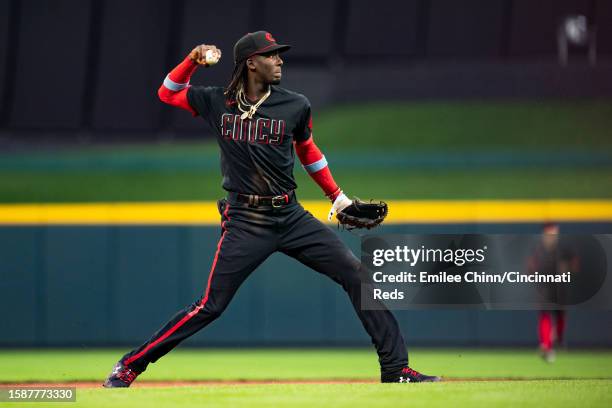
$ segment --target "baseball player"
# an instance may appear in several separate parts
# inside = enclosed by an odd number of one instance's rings
[[[552,275],[560,274],[569,270],[576,272],[579,268],[579,259],[569,248],[559,246],[559,226],[554,223],[548,223],[543,226],[543,232],[537,245],[527,260],[527,271],[532,274],[536,272]],[[538,333],[541,356],[546,362],[552,363],[556,360],[555,345],[563,344],[566,325],[566,310],[543,310],[539,312],[538,325]],[[565,304],[565,294],[556,284],[544,284],[539,288],[546,302]]]
[[[162,102],[186,110],[210,123],[215,132],[221,155],[221,169],[227,198],[218,201],[221,218],[221,232],[204,293],[197,301],[179,312],[148,340],[122,357],[104,383],[104,387],[128,387],[141,372],[188,337],[199,331],[221,315],[244,280],[274,252],[279,251],[326,275],[342,286],[347,293],[360,320],[370,336],[379,356],[382,382],[410,382],[439,381],[438,377],[424,375],[409,367],[406,347],[395,318],[388,310],[361,310],[361,263],[334,232],[315,218],[298,203],[295,192],[297,186],[293,176],[294,158],[295,153],[305,169],[332,202],[331,215],[352,205],[351,201],[335,183],[325,158],[313,140],[311,107],[307,97],[278,86],[281,81],[283,61],[280,54],[291,46],[278,44],[269,32],[260,31],[246,34],[234,46],[234,70],[227,88],[190,86],[190,77],[199,66],[207,67],[216,64],[222,52],[213,45],[199,45],[175,68],[167,75],[158,93]]]

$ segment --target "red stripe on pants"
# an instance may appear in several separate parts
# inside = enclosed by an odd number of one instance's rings
[[[132,356],[125,361],[123,365],[128,365],[140,358],[149,350],[164,340],[177,330],[201,310],[202,310],[208,300],[212,279],[217,262],[221,247],[223,241],[227,232],[225,228],[225,221],[223,224],[224,231],[218,243],[208,280],[205,294],[200,303],[191,311],[165,333],[153,342],[148,345],[136,355]],[[226,217],[229,209],[229,204],[227,204],[224,213]]]
[[[552,318],[550,312],[540,312],[539,321],[539,335],[540,345],[541,349],[546,351],[551,350],[552,346]]]

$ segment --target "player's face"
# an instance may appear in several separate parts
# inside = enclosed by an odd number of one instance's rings
[[[278,52],[273,52],[271,53],[252,56],[252,61],[255,73],[258,76],[259,80],[267,84],[277,85],[281,82],[283,61]]]

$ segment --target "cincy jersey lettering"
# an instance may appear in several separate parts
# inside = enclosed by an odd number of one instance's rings
[[[234,114],[226,113],[221,116],[221,133],[224,139],[228,139],[253,143],[270,144],[278,145],[282,143],[285,129],[285,120],[263,118],[251,119],[241,119],[240,115]]]

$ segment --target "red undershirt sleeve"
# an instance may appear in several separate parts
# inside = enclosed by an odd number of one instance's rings
[[[158,91],[158,95],[161,101],[172,106],[175,106],[190,112],[195,116],[197,113],[189,104],[187,96],[188,89],[190,86],[189,82],[192,75],[198,66],[188,57],[187,57],[167,75]]]
[[[313,138],[309,137],[307,140],[294,142],[296,152],[304,168],[315,182],[321,187],[327,197],[333,202],[336,198],[342,192],[333,178],[325,158],[314,142]]]

